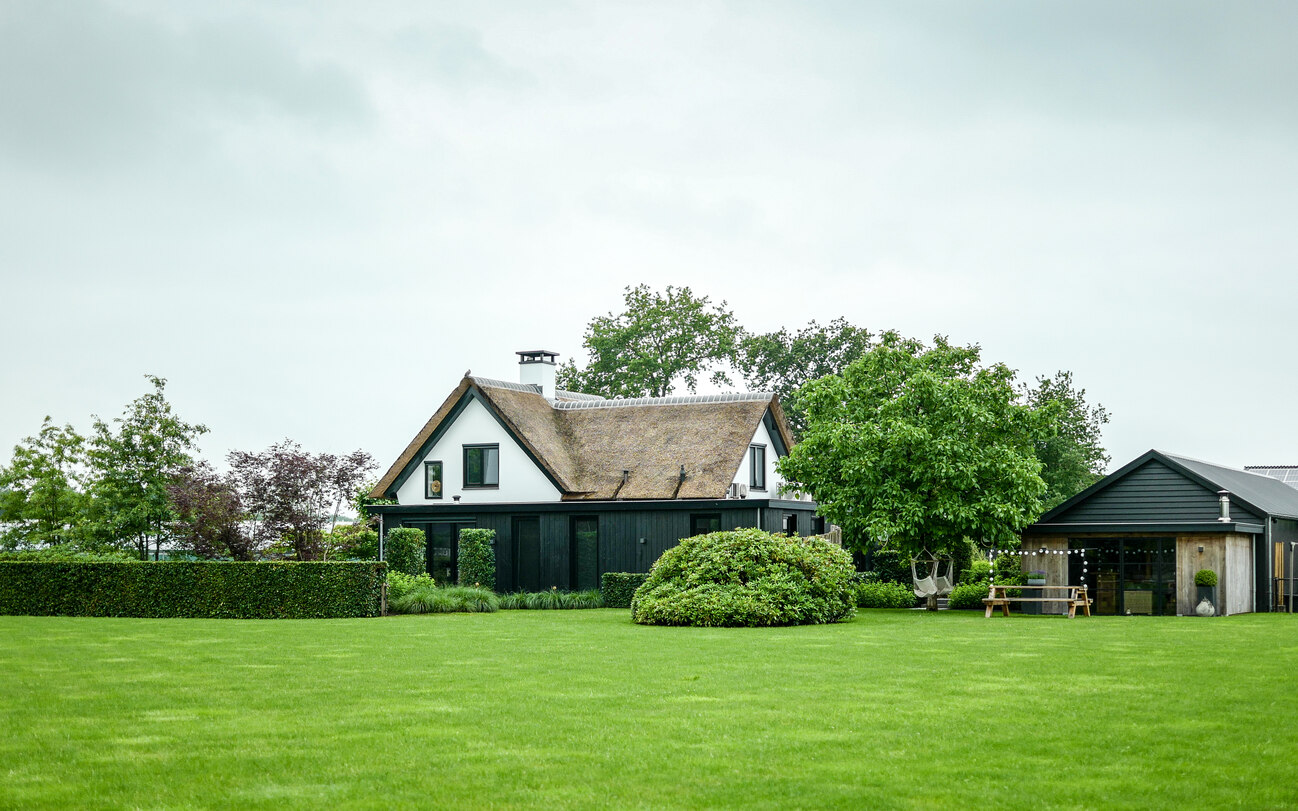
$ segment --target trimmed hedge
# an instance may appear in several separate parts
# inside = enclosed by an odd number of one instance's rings
[[[165,562],[0,562],[0,615],[238,618],[242,619],[354,617],[380,616],[386,565],[379,562]]]
[[[458,568],[458,585],[465,587],[480,587],[491,591],[495,591],[495,553],[493,543],[496,535],[495,530],[479,528],[466,528],[459,531]]]
[[[398,527],[386,531],[384,541],[384,557],[389,567],[396,571],[416,576],[426,571],[425,560],[426,537],[424,531],[418,528]]]
[[[605,607],[614,608],[630,608],[632,599],[636,590],[643,584],[648,577],[648,573],[638,572],[605,572],[601,578],[601,590]]]

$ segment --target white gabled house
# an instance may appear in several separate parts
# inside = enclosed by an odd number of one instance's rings
[[[691,534],[747,526],[809,535],[825,529],[810,498],[786,491],[775,464],[793,443],[777,397],[769,392],[613,400],[555,389],[555,352],[519,351],[520,383],[465,376],[376,485],[372,495],[398,503],[374,508],[386,527],[415,526],[428,535],[428,570],[441,581],[454,581],[458,530],[475,525],[496,530],[497,585],[500,589],[595,588],[603,571],[646,571],[663,551]]]

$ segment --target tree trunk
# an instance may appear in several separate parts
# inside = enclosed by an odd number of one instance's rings
[[[926,599],[925,609],[931,611],[938,611],[938,606],[936,594],[931,594]]]

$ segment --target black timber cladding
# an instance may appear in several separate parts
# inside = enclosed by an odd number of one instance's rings
[[[570,589],[572,518],[589,515],[598,519],[598,572],[647,572],[661,554],[689,535],[692,514],[717,515],[722,530],[759,526],[771,532],[783,532],[788,516],[794,516],[800,534],[809,535],[816,506],[809,502],[728,499],[661,502],[555,502],[539,504],[512,503],[461,505],[375,505],[370,511],[384,516],[385,531],[397,526],[452,522],[496,531],[497,588],[502,591],[512,590],[520,582],[538,582],[542,588]],[[534,518],[539,521],[540,547],[540,571],[522,576],[512,568],[515,518]]]
[[[1044,516],[1040,523],[1063,524],[1089,524],[1213,522],[1221,515],[1217,491],[1190,479],[1157,459],[1150,459],[1112,484],[1052,516]],[[1231,519],[1238,522],[1261,523],[1261,518],[1232,499]]]

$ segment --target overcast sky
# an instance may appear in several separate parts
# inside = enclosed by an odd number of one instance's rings
[[[842,316],[860,326],[976,344],[1029,379],[1064,369],[1114,416],[1105,436],[1116,467],[1151,447],[1229,464],[1298,463],[1298,374],[1294,362],[1298,251],[1298,4],[1200,2],[588,3],[59,2],[2,0],[0,21],[0,449],[37,430],[43,415],[88,430],[91,413],[114,417],[159,374],[180,416],[210,426],[201,448],[213,460],[290,437],[315,450],[367,449],[386,468],[465,372],[516,380],[516,350],[541,347],[575,355],[590,317],[619,308],[625,285],[685,285],[728,304],[747,328],[762,331]]]

